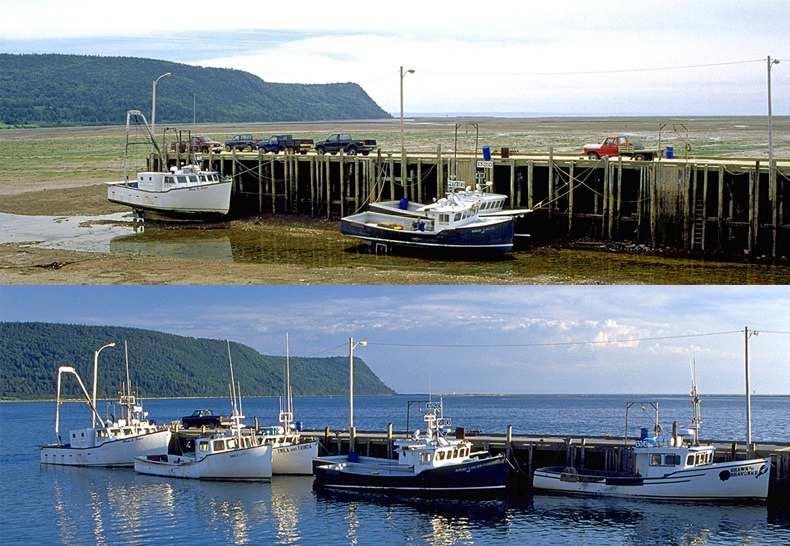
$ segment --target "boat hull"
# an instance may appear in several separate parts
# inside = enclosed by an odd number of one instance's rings
[[[65,445],[56,445],[42,446],[40,456],[41,463],[46,464],[73,466],[116,467],[133,467],[136,457],[150,455],[156,453],[166,452],[172,434],[169,430],[164,430],[142,435],[109,441],[99,446],[86,448],[76,448]]]
[[[134,460],[134,468],[136,472],[143,474],[168,477],[208,480],[229,481],[267,481],[271,479],[272,473],[272,453],[271,446],[265,445],[210,454],[199,460],[187,456],[167,455],[139,457]]]
[[[509,218],[490,222],[483,225],[464,226],[456,228],[446,229],[435,233],[409,230],[400,230],[383,227],[362,221],[361,215],[355,215],[341,219],[341,232],[346,235],[376,243],[382,243],[390,245],[413,247],[478,250],[483,250],[495,252],[506,252],[512,250],[514,232],[513,221]]]
[[[318,455],[318,443],[315,442],[277,446],[273,447],[272,454],[272,473],[276,475],[312,475],[313,471],[312,462]]]
[[[232,185],[230,180],[216,183],[175,188],[165,191],[149,191],[137,188],[130,184],[108,184],[107,197],[109,201],[130,207],[148,217],[156,219],[189,220],[197,220],[209,218],[218,218],[226,215],[229,211]]]
[[[763,501],[767,498],[771,464],[769,459],[753,459],[745,461],[736,461],[686,469],[670,473],[660,478],[649,478],[606,476],[601,473],[584,474],[582,470],[575,478],[573,474],[566,474],[561,467],[540,468],[534,471],[533,488],[540,491],[590,496],[609,496],[664,500],[733,501],[755,500]]]
[[[416,475],[405,473],[388,473],[386,468],[396,461],[378,459],[376,464],[369,464],[374,459],[361,459],[359,463],[324,464],[325,459],[317,459],[314,465],[315,486],[323,489],[398,495],[447,497],[468,496],[498,496],[505,491],[507,477],[507,468],[503,456],[499,456],[425,470]]]

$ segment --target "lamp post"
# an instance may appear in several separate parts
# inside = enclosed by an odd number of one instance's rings
[[[752,442],[751,400],[750,372],[749,367],[749,355],[748,348],[749,338],[754,335],[758,335],[758,331],[752,330],[750,331],[748,327],[744,327],[744,333],[745,379],[746,401],[746,436],[747,450],[751,450]]]
[[[98,365],[99,353],[106,348],[115,347],[115,342],[111,342],[102,346],[94,352],[94,358],[93,375],[92,396],[92,400],[94,411],[92,414],[92,427],[95,427],[96,418],[97,398],[97,387]]]
[[[401,151],[401,183],[404,188],[404,193],[406,190],[404,183],[406,166],[405,155],[404,120],[404,84],[403,84],[406,74],[411,74],[415,73],[415,69],[404,70],[404,66],[400,66],[400,129]]]
[[[160,79],[167,77],[172,76],[172,73],[168,72],[161,75],[154,79],[152,83],[152,102],[151,125],[151,130],[152,134],[155,134],[156,114],[156,95],[157,85]]]
[[[349,337],[349,342],[349,435],[351,435],[354,424],[354,408],[353,404],[354,400],[354,349],[357,347],[367,347],[367,341],[363,340],[355,341],[353,337]]]

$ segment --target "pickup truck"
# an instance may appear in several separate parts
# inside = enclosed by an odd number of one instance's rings
[[[224,142],[225,149],[229,151],[235,150],[244,151],[248,150],[250,151],[254,150],[258,147],[259,141],[254,138],[252,134],[239,134],[241,135],[236,135],[232,138]]]
[[[186,141],[171,143],[171,150],[175,152],[178,146],[180,153],[194,152],[207,153],[211,151],[217,152],[222,150],[222,144],[207,137],[203,136],[193,136],[191,139],[191,145],[190,147]]]
[[[340,133],[330,135],[326,140],[317,142],[316,141],[315,146],[317,153],[322,155],[328,152],[334,154],[341,151],[349,155],[353,155],[360,153],[363,155],[367,155],[376,148],[376,140],[361,140],[353,139],[347,134]]]
[[[225,416],[215,415],[210,409],[199,409],[194,411],[191,415],[182,417],[181,421],[183,428],[200,428],[204,426],[208,428],[218,428],[229,425],[230,421]]]
[[[258,141],[258,148],[263,150],[268,153],[269,152],[276,154],[281,151],[298,152],[305,155],[313,146],[313,139],[294,139],[292,135],[274,135],[266,140]]]
[[[638,139],[624,135],[605,137],[600,144],[588,144],[583,147],[583,155],[591,159],[598,159],[604,157],[629,156],[637,160],[651,160],[656,157],[661,155],[661,151],[657,149],[646,149]]]

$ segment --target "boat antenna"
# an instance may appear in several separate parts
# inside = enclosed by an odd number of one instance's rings
[[[281,399],[280,421],[284,429],[285,434],[289,433],[292,417],[292,395],[290,381],[290,354],[289,335],[286,331],[285,340],[285,356],[284,391],[283,395],[286,400]]]
[[[227,349],[230,372],[230,391],[232,410],[234,417],[237,417],[238,413],[236,402],[236,396],[234,375],[233,368],[230,346],[229,340],[226,340]]]
[[[694,431],[694,445],[699,445],[699,437],[700,425],[702,421],[701,416],[701,408],[700,410],[701,402],[698,393],[696,381],[696,364],[694,355],[693,355],[690,363],[692,384],[690,394],[693,411],[692,422],[692,427]]]
[[[131,388],[129,367],[128,350],[128,344],[127,340],[124,340],[124,356],[125,360],[126,382],[126,414],[127,423],[131,422],[132,409],[131,394]]]

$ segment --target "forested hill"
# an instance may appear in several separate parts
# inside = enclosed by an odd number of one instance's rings
[[[170,72],[174,75],[160,80],[157,91],[157,124],[191,122],[193,118],[193,92],[196,100],[197,122],[214,122],[315,121],[326,120],[390,118],[357,83],[306,84],[269,83],[250,73],[235,69],[207,68],[154,59],[50,54],[0,54],[0,122],[11,125],[28,124],[50,125],[115,124],[125,123],[125,111],[137,108],[150,115],[152,80],[164,73]]]
[[[116,341],[116,347],[103,350],[100,356],[99,395],[114,397],[124,379],[123,342],[128,341],[130,369],[133,384],[142,397],[156,397],[227,396],[230,372],[225,341],[181,336],[147,330],[123,327],[33,323],[0,322],[0,399],[54,398],[57,366],[68,363],[74,365],[87,386],[92,380],[93,351],[108,341]],[[263,355],[248,346],[230,342],[236,380],[240,381],[245,396],[280,395],[283,389],[284,357]],[[348,357],[311,358],[291,357],[292,390],[295,395],[323,395],[346,394],[348,386]],[[355,392],[362,394],[389,394],[394,393],[368,367],[363,360],[355,358]],[[77,395],[73,380],[66,380],[68,395]]]

